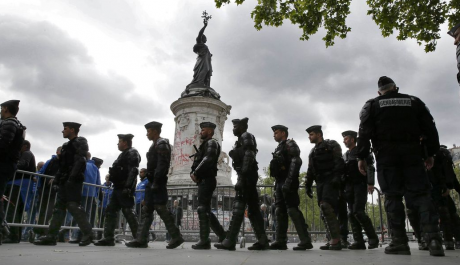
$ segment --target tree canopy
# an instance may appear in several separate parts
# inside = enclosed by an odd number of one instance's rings
[[[451,27],[460,22],[460,0],[443,1],[439,0],[366,0],[369,8],[367,12],[379,27],[383,36],[387,37],[398,31],[397,40],[415,39],[419,45],[424,45],[425,52],[433,52],[436,48],[437,40],[441,38],[440,26],[447,21]],[[332,46],[336,37],[344,39],[351,30],[346,23],[346,19],[350,12],[351,0],[259,0],[251,13],[251,17],[254,21],[256,30],[262,30],[262,25],[280,27],[287,18],[303,31],[300,40],[307,40],[323,26],[326,30],[326,34],[323,38],[327,47]],[[231,0],[214,0],[218,8],[231,3]],[[246,0],[233,0],[238,5],[243,4]]]

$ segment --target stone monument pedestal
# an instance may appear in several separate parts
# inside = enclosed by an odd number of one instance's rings
[[[193,146],[194,145],[198,148],[201,143],[200,134],[201,129],[199,124],[203,122],[211,122],[217,125],[213,138],[215,138],[221,145],[223,138],[223,132],[227,115],[230,114],[231,107],[220,100],[209,97],[197,96],[190,96],[181,98],[172,103],[170,108],[175,116],[175,124],[176,124],[170,172],[169,177],[168,184],[184,186],[195,185],[190,178],[191,167],[193,163],[193,157],[189,158],[196,152]],[[227,154],[222,151],[219,157],[217,179],[217,185],[233,185],[231,179],[232,168],[229,164],[229,158]]]

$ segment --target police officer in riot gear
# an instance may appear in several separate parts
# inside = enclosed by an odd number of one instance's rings
[[[430,189],[430,184],[425,167],[429,170],[433,165],[433,157],[439,149],[439,142],[438,133],[433,118],[424,103],[416,97],[399,93],[395,83],[390,77],[382,76],[378,81],[378,92],[379,96],[366,102],[360,114],[360,123],[357,147],[359,171],[366,176],[366,159],[369,155],[372,141],[372,146],[376,157],[378,178],[379,184],[385,196],[385,208],[389,221],[392,235],[392,241],[384,252],[388,254],[401,254],[410,255],[405,225],[405,212],[402,198],[405,198],[407,208],[416,210],[420,217],[420,221],[431,256],[445,256],[439,232],[438,221],[439,217],[429,195]],[[422,157],[422,149],[420,142],[420,136],[425,136],[424,145],[426,149],[427,157],[424,165]]]
[[[84,178],[84,174],[86,167],[86,155],[89,149],[87,141],[84,137],[79,137],[78,135],[81,124],[73,122],[63,122],[64,128],[62,132],[64,137],[70,140],[62,145],[61,154],[59,161],[59,170],[55,176],[53,183],[53,188],[58,191],[53,213],[49,227],[48,235],[39,238],[34,244],[37,245],[56,245],[56,240],[61,226],[66,216],[66,208],[77,223],[83,235],[79,245],[83,247],[92,243],[92,227],[87,218],[86,212],[81,207],[81,195]]]
[[[219,156],[221,152],[221,148],[217,140],[212,138],[216,124],[209,122],[204,122],[200,124],[201,131],[200,135],[203,142],[202,143],[199,148],[199,152],[194,155],[194,162],[191,168],[191,178],[198,186],[198,203],[199,205],[197,211],[199,220],[200,236],[200,241],[191,247],[194,249],[209,249],[211,248],[209,236],[211,228],[218,237],[219,242],[222,242],[225,238],[226,234],[222,226],[215,215],[211,211],[211,202],[212,196],[217,184],[216,178],[217,174],[217,164]]]
[[[22,125],[20,121],[16,117],[19,110],[19,100],[10,100],[0,104],[1,108],[0,135],[0,246],[2,243],[2,239],[9,235],[8,225],[5,220],[5,215],[3,207],[3,201],[2,199],[6,188],[6,184],[8,181],[13,179],[17,166],[18,161],[20,157],[20,153],[25,136],[26,127]]]
[[[145,196],[141,213],[141,219],[136,239],[130,242],[126,243],[126,247],[141,248],[148,248],[148,239],[150,227],[153,221],[153,212],[156,211],[164,223],[168,232],[172,238],[166,248],[171,249],[175,248],[181,245],[184,241],[180,233],[179,229],[175,224],[174,219],[166,207],[168,201],[167,184],[168,177],[167,176],[169,169],[171,157],[171,147],[168,139],[160,137],[162,124],[158,122],[150,122],[145,125],[147,132],[146,136],[152,143],[147,154],[147,177],[149,181],[145,188]]]
[[[440,224],[442,228],[445,248],[447,250],[455,250],[455,245],[453,239],[455,235],[456,240],[460,239],[460,218],[456,212],[456,208],[452,211],[450,206],[450,202],[452,199],[449,194],[450,190],[454,188],[454,184],[456,177],[453,167],[452,156],[446,146],[442,145],[435,156],[434,164],[431,170],[428,171],[428,175],[432,186],[431,191],[431,198],[439,214],[440,220]],[[418,212],[412,209],[407,209],[406,211],[410,223],[418,240],[420,250],[428,250],[428,247],[424,241],[420,228],[420,222]]]
[[[457,80],[460,86],[460,23],[459,23],[452,28],[451,28],[448,34],[454,38],[454,45],[457,46],[456,51],[457,67],[459,72],[457,74]]]
[[[343,141],[348,150],[344,153],[343,157],[345,164],[345,172],[344,176],[345,186],[345,195],[348,205],[348,219],[351,225],[354,241],[348,248],[356,250],[366,249],[365,243],[363,237],[362,230],[364,230],[368,238],[368,248],[373,249],[378,247],[379,240],[372,223],[365,211],[365,207],[367,202],[367,192],[373,190],[375,182],[374,178],[375,174],[374,159],[370,153],[366,159],[367,163],[367,176],[360,173],[358,167],[358,161],[356,144],[357,132],[353,131],[346,131],[341,134],[344,138]]]
[[[309,163],[306,178],[306,193],[311,198],[313,197],[312,190],[313,181],[316,181],[317,187],[317,199],[326,225],[329,231],[331,239],[328,248],[324,247],[320,249],[327,250],[342,250],[339,225],[335,211],[337,208],[341,178],[344,172],[344,162],[342,156],[341,146],[334,140],[323,139],[322,127],[317,124],[306,129],[309,135],[310,142],[315,144],[309,155]]]
[[[251,133],[247,132],[248,126],[248,117],[241,119],[236,119],[232,120],[233,126],[233,133],[238,139],[229,154],[233,161],[233,167],[238,174],[238,178],[235,187],[236,195],[233,203],[232,218],[229,229],[227,233],[226,238],[222,243],[218,243],[214,245],[217,249],[235,250],[235,246],[237,241],[237,237],[242,223],[244,219],[244,215],[246,204],[248,208],[248,216],[257,239],[257,242],[247,249],[252,250],[264,250],[269,247],[268,240],[264,228],[264,222],[259,210],[258,197],[256,186],[258,178],[258,168],[256,159],[257,149],[256,139]]]
[[[276,209],[275,211],[277,223],[276,232],[276,241],[270,245],[270,249],[277,250],[287,250],[287,244],[288,214],[289,214],[299,236],[300,242],[297,247],[292,248],[295,250],[304,250],[313,248],[310,235],[307,229],[308,228],[303,215],[299,208],[300,201],[298,193],[299,185],[299,173],[302,162],[300,155],[300,150],[296,142],[292,139],[288,139],[288,127],[281,125],[276,125],[272,127],[275,141],[279,143],[273,154],[273,158],[270,163],[270,175],[275,178]]]
[[[138,221],[134,209],[134,194],[137,182],[138,169],[141,158],[137,150],[132,145],[132,138],[135,136],[131,134],[118,134],[118,149],[122,152],[114,162],[111,168],[109,168],[109,179],[113,184],[113,190],[112,195],[105,211],[104,230],[104,238],[103,238],[95,243],[96,246],[115,246],[114,232],[116,228],[117,220],[117,215],[120,209],[121,209],[130,227],[133,237],[136,238],[138,227]]]

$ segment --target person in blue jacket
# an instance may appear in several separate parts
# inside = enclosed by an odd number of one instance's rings
[[[141,204],[144,199],[145,195],[145,186],[147,185],[148,181],[146,174],[146,168],[142,168],[140,171],[139,178],[140,176],[140,182],[137,186],[136,188],[135,199],[136,207],[135,209],[138,216],[140,214],[142,205]]]

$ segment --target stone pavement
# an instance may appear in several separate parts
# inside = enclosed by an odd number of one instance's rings
[[[193,243],[188,242],[178,249],[170,250],[165,249],[166,243],[162,242],[149,243],[149,249],[130,249],[119,243],[114,247],[97,247],[93,245],[82,247],[66,243],[60,243],[56,246],[36,246],[25,242],[18,244],[5,244],[0,247],[0,265],[18,265],[29,264],[40,265],[45,264],[76,265],[109,264],[120,265],[124,264],[175,265],[186,265],[190,264],[209,265],[243,265],[259,264],[266,265],[276,264],[289,265],[302,264],[319,265],[323,264],[358,265],[370,264],[374,265],[431,264],[429,265],[460,264],[460,250],[446,252],[446,257],[430,257],[426,251],[419,251],[416,244],[411,243],[412,256],[385,255],[382,248],[372,250],[360,251],[343,250],[339,251],[322,251],[318,249],[321,244],[315,242],[313,250],[303,251],[292,251],[293,244],[289,244],[289,250],[283,251],[250,251],[238,248],[234,251],[226,251],[214,249],[197,251],[190,248]]]

